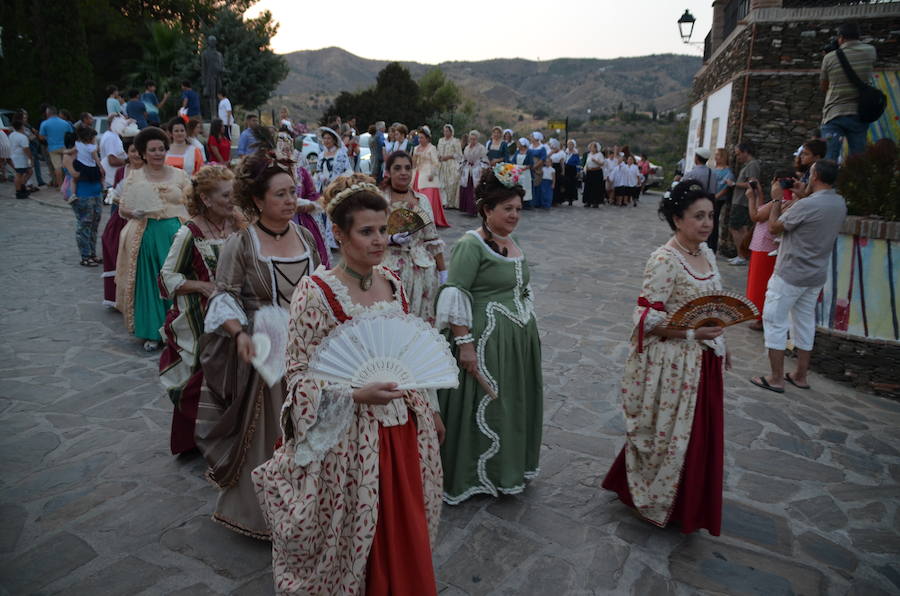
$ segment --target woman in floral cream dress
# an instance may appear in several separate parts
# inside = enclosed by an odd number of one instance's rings
[[[387,158],[384,196],[388,201],[391,212],[401,208],[417,211],[426,221],[426,226],[417,232],[392,234],[389,239],[389,244],[383,265],[395,272],[401,279],[410,301],[410,312],[420,317],[430,324],[434,325],[435,299],[439,285],[445,281],[447,276],[443,253],[444,243],[437,233],[434,223],[429,199],[409,188],[412,177],[412,161],[407,153],[398,150]]]
[[[723,365],[730,367],[721,327],[704,327],[694,330],[665,328],[667,317],[683,303],[705,291],[722,290],[714,254],[704,243],[713,229],[714,205],[696,182],[686,181],[675,187],[661,202],[660,212],[674,231],[672,239],[652,253],[645,268],[643,287],[634,312],[635,329],[630,353],[626,362],[621,391],[627,431],[625,445],[603,482],[603,487],[617,493],[620,500],[647,521],[662,527],[677,521],[683,533],[690,533],[705,527],[711,535],[719,535],[721,524],[724,439],[723,434]]]
[[[431,547],[436,537],[441,507],[440,495],[442,474],[439,453],[439,437],[444,433],[436,404],[429,404],[423,391],[397,391],[395,383],[371,383],[357,389],[316,380],[307,373],[310,355],[335,328],[354,317],[408,312],[408,302],[398,276],[379,264],[386,250],[388,205],[371,178],[358,173],[335,181],[325,191],[326,208],[341,248],[341,265],[330,270],[321,267],[301,282],[291,302],[286,376],[287,394],[281,416],[284,444],[254,474],[258,497],[272,533],[274,582],[278,593],[337,595],[423,595],[436,593]]]

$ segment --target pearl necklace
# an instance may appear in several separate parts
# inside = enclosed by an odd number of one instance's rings
[[[698,247],[697,251],[691,251],[686,248],[678,241],[677,236],[673,236],[673,240],[678,247],[684,252],[689,255],[694,257],[702,255],[702,250]]]

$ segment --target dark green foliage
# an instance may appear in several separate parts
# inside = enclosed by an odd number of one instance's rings
[[[900,150],[895,142],[889,139],[883,139],[868,147],[864,153],[847,158],[841,168],[837,182],[838,191],[847,201],[849,215],[881,217],[892,222],[900,219]]]
[[[123,91],[130,87],[142,89],[145,78],[157,80],[160,97],[167,90],[177,95],[180,78],[189,78],[198,82],[200,39],[210,32],[217,33],[228,70],[226,81],[238,92],[231,101],[252,108],[264,102],[287,72],[286,64],[267,48],[277,26],[268,12],[244,23],[240,17],[256,0],[6,0],[0,3],[0,21],[3,25],[2,46],[5,54],[0,60],[2,73],[15,73],[15,84],[0,84],[0,107],[27,107],[35,111],[39,103],[47,101],[76,113],[82,111],[103,112],[106,85],[115,84]],[[250,91],[248,80],[255,81]],[[175,104],[173,100],[167,107],[171,110]],[[228,75],[237,72],[229,82]]]
[[[32,0],[8,0],[0,3],[0,21],[3,25],[2,44],[4,56],[0,61],[0,70],[4,73],[0,91],[0,107],[11,109],[23,107],[36,115],[39,103],[46,101],[58,106],[78,110],[90,105],[91,91],[94,81],[94,70],[87,51],[87,37],[81,17],[81,3],[76,0],[61,0],[57,2],[36,2]]]
[[[408,69],[396,62],[391,62],[378,73],[375,86],[356,92],[341,92],[319,120],[323,124],[331,123],[337,115],[343,117],[353,113],[361,123],[373,123],[381,119],[389,124],[393,122],[402,122],[412,129],[431,119],[440,120],[442,116],[452,113],[460,101],[459,91],[455,84],[446,79],[440,69],[434,69],[425,75],[418,85],[412,78]]]

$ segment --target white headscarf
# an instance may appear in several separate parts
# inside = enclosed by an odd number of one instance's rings
[[[538,131],[534,131],[531,136],[535,140],[539,142],[543,141],[544,138],[542,133]]]

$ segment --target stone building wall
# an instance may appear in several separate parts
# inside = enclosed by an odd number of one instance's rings
[[[820,126],[824,95],[819,88],[819,74],[825,44],[836,35],[837,27],[853,12],[844,7],[794,10],[764,9],[751,12],[747,22],[735,29],[696,75],[692,90],[692,104],[700,101],[729,82],[733,83],[731,107],[729,113],[726,142],[729,149],[743,139],[752,142],[764,166],[763,177],[769,177],[776,167],[789,164],[794,150]],[[900,70],[900,16],[863,16],[852,19],[860,25],[861,36],[875,46],[878,54],[876,70]],[[802,14],[805,20],[796,20]]]

